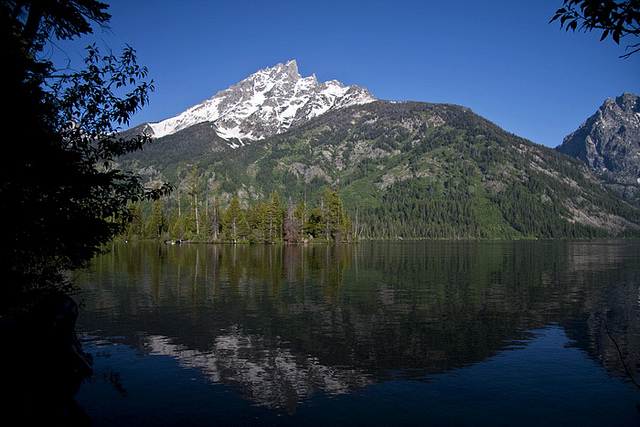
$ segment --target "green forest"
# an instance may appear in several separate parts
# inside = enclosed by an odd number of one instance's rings
[[[357,241],[352,220],[346,216],[338,187],[331,189],[327,188],[318,205],[309,210],[307,203],[303,200],[295,203],[290,199],[286,202],[281,201],[279,194],[274,190],[269,196],[268,200],[242,207],[237,196],[232,197],[227,206],[221,206],[219,195],[214,196],[212,203],[200,203],[203,198],[197,187],[193,185],[187,193],[185,198],[177,206],[168,207],[163,199],[151,202],[149,214],[145,215],[141,203],[130,204],[131,221],[121,236],[125,240],[152,239],[179,241],[237,243],[279,243],[330,242],[349,243]]]

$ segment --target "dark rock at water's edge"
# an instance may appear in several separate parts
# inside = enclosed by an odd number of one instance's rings
[[[3,349],[0,356],[4,396],[0,404],[6,420],[18,417],[23,421],[46,420],[48,424],[78,425],[89,421],[73,399],[85,377],[92,375],[92,357],[84,352],[76,334],[75,325],[78,314],[78,306],[72,298],[63,294],[54,294],[44,298],[26,313],[12,318],[0,318],[0,334]]]

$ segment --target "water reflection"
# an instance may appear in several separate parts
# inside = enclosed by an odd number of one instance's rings
[[[225,333],[216,337],[209,351],[202,352],[184,347],[163,336],[148,336],[145,343],[151,355],[164,355],[176,358],[182,367],[201,371],[212,383],[221,383],[235,386],[243,390],[246,398],[256,404],[269,408],[282,408],[291,414],[295,412],[299,403],[310,398],[319,391],[329,395],[338,395],[347,394],[374,382],[364,373],[353,369],[324,366],[314,357],[297,353],[278,340],[262,336],[245,334],[235,325]]]
[[[292,414],[300,403],[320,392],[339,396],[388,379],[421,381],[434,375],[477,364],[530,339],[532,332],[553,323],[563,328],[573,345],[607,368],[610,373],[626,380],[620,357],[603,327],[607,325],[620,348],[632,375],[637,376],[640,360],[640,309],[638,301],[640,278],[639,241],[617,242],[397,242],[336,246],[247,246],[126,244],[113,246],[109,254],[96,259],[91,268],[78,277],[85,305],[78,328],[99,339],[118,336],[122,342],[147,354],[172,356],[184,367],[198,369],[213,383],[237,386],[251,402],[269,408],[282,408]]]

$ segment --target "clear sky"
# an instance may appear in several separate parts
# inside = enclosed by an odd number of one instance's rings
[[[79,44],[85,46],[96,39],[99,46],[108,46],[117,53],[127,43],[136,49],[139,63],[147,66],[156,88],[148,104],[131,122],[132,126],[144,122],[155,122],[171,117],[227,88],[260,69],[295,59],[303,77],[315,74],[320,82],[335,79],[347,85],[365,86],[377,99],[452,103],[467,107],[506,130],[540,144],[555,147],[600,107],[607,97],[614,98],[625,92],[640,94],[640,53],[620,60],[628,41],[623,38],[619,47],[611,39],[600,42],[600,33],[569,33],[550,21],[563,0],[487,0],[394,1],[221,0],[101,0],[110,4],[111,22],[109,32],[96,31],[95,37],[82,39]],[[76,61],[81,53],[80,45],[58,44],[68,59]]]

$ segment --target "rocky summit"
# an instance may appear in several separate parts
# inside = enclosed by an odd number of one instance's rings
[[[561,152],[582,160],[603,182],[607,186],[628,200],[636,203],[640,203],[640,99],[636,94],[625,93],[615,99],[607,99],[594,115],[589,118],[574,132],[565,138],[562,145],[556,148]]]
[[[371,102],[377,100],[366,89],[356,86],[347,86],[335,80],[319,83],[315,75],[303,78],[299,73],[296,61],[292,60],[284,64],[280,63],[273,67],[261,70],[236,84],[176,116],[159,122],[142,125],[145,132],[155,138],[161,138],[203,123],[208,123],[219,137],[227,141],[230,146],[235,148],[282,132],[294,125],[334,109]]]

